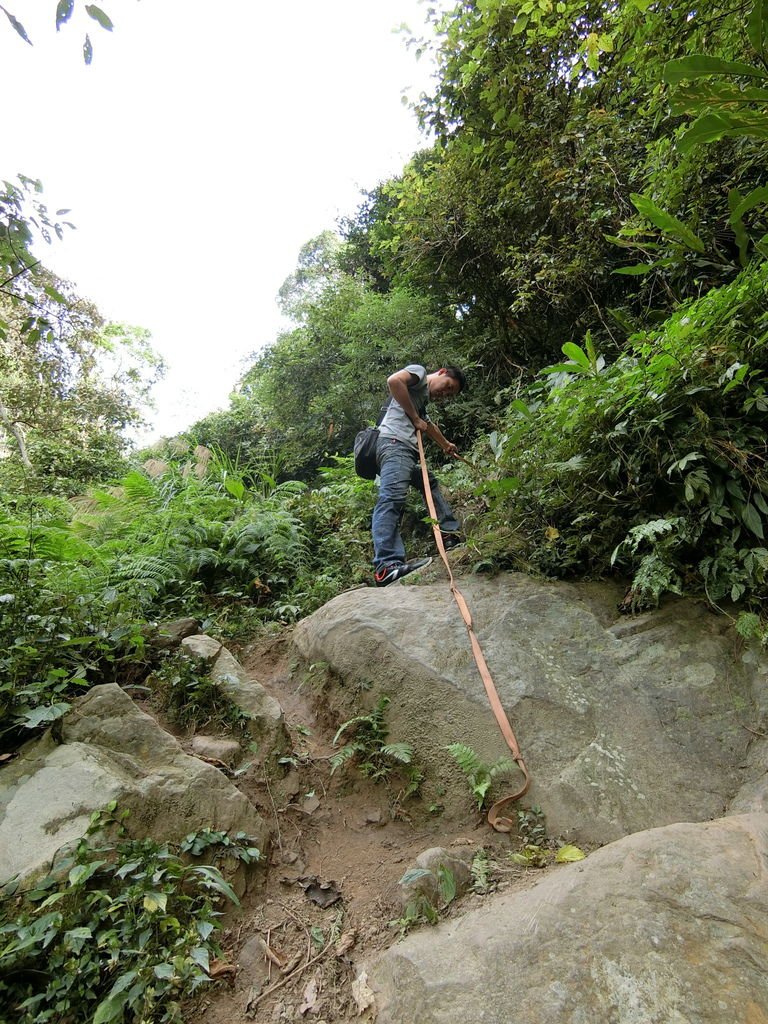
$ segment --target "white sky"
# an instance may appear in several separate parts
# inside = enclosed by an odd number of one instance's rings
[[[169,368],[165,382],[156,388],[153,436],[179,431],[213,409],[225,407],[246,355],[270,342],[284,325],[274,300],[303,243],[357,208],[360,191],[397,172],[423,141],[400,93],[419,94],[430,74],[393,30],[403,22],[422,35],[425,13],[418,0],[294,0],[283,4],[258,0],[100,0],[116,29],[109,34],[87,17],[79,0],[72,20],[55,33],[56,0],[3,0],[25,26],[34,46],[23,43],[0,12],[0,62],[4,99],[0,178],[11,180],[20,172],[42,180],[49,212],[65,206],[77,230],[51,246],[36,246],[36,256],[96,304],[105,318],[146,327]],[[87,30],[94,45],[93,64],[85,68],[81,48]]]

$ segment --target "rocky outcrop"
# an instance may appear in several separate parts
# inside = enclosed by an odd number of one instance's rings
[[[660,611],[626,619],[616,612],[616,595],[606,586],[541,582],[516,573],[490,579],[475,577],[461,581],[487,661],[534,780],[526,802],[542,806],[550,832],[586,844],[603,844],[633,833],[679,821],[700,821],[721,816],[728,809],[759,810],[768,804],[765,730],[761,724],[768,711],[768,662],[744,653],[727,620],[696,604],[676,600]],[[468,744],[488,763],[507,754],[471,655],[466,632],[445,582],[414,586],[398,583],[385,590],[348,591],[296,626],[294,646],[306,661],[326,663],[340,680],[342,690],[367,707],[383,692],[390,697],[390,737],[413,744],[416,760],[430,778],[454,789],[442,801],[447,808],[461,798],[463,784],[443,747],[457,740]]]
[[[631,618],[619,617],[610,587],[546,582],[512,574],[491,580],[461,580],[483,650],[534,780],[524,804],[542,806],[549,834],[604,847],[578,863],[552,867],[527,890],[484,898],[481,908],[414,932],[362,968],[355,987],[360,1008],[374,1000],[377,1024],[474,1024],[518,1020],[531,1024],[721,1024],[725,1021],[768,1022],[768,984],[764,968],[768,937],[768,685],[768,661],[742,647],[727,621],[698,604],[672,601],[660,611]],[[506,754],[459,616],[444,582],[349,592],[297,625],[293,641],[302,659],[327,664],[339,685],[325,691],[366,707],[388,694],[390,736],[415,747],[415,759],[434,783],[450,787],[456,773],[443,748],[452,741],[467,743],[488,763]],[[434,904],[440,898],[434,870],[412,871],[405,876],[403,899],[420,883]],[[459,790],[443,795],[447,816]]]
[[[264,687],[244,670],[235,657],[220,642],[205,634],[196,634],[181,640],[181,648],[186,656],[194,660],[210,677],[241,714],[244,727],[259,746],[259,755],[263,756],[282,746],[286,739],[282,708],[277,700],[268,694]]]
[[[263,755],[281,746],[286,739],[282,708],[277,700],[268,694],[264,687],[247,673],[229,651],[222,647],[210,670],[210,676],[243,715],[248,732],[259,744],[259,754]]]
[[[23,747],[18,758],[2,769],[0,793],[0,882],[15,877],[32,878],[50,868],[60,850],[85,835],[92,812],[116,800],[119,809],[131,812],[126,822],[129,835],[175,841],[202,827],[249,834],[261,850],[267,851],[269,831],[251,803],[218,769],[184,753],[178,742],[138,707],[116,684],[96,686],[77,702],[61,722],[57,738],[51,731]]]
[[[533,1024],[595,1024],[718,1024],[734,1021],[762,1024],[768,1020],[768,976],[764,970],[768,939],[768,815],[755,813],[702,824],[676,824],[624,838],[591,855],[586,861],[556,868],[531,890],[498,897],[462,917],[410,935],[364,969],[360,977],[374,993],[377,1024],[477,1024],[515,1020]]]

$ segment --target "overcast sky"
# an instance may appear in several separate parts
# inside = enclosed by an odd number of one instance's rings
[[[397,172],[422,142],[412,113],[400,102],[403,89],[413,96],[428,83],[429,68],[416,60],[394,29],[404,22],[421,34],[425,14],[418,0],[294,0],[283,5],[256,0],[101,0],[116,29],[108,34],[87,16],[79,0],[72,21],[55,33],[56,0],[9,0],[3,4],[23,22],[35,46],[27,46],[0,17],[0,57],[4,96],[1,177],[11,180],[20,172],[43,180],[48,209],[69,208],[77,230],[51,246],[36,246],[36,254],[59,275],[70,280],[109,319],[148,328],[170,371],[157,389],[153,436],[177,432],[212,409],[225,407],[246,355],[273,340],[282,325],[274,296],[294,266],[301,244],[356,209],[360,191]],[[95,48],[91,67],[82,64],[82,41],[87,30]]]

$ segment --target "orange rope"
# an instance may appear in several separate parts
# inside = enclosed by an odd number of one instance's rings
[[[438,550],[449,575],[451,592],[467,628],[474,658],[496,720],[513,757],[524,776],[524,784],[518,791],[495,802],[488,812],[487,819],[490,825],[499,832],[508,832],[516,828],[516,822],[503,814],[507,806],[522,797],[528,790],[531,780],[513,731],[503,707],[473,627],[472,618],[465,599],[457,587],[446,553],[439,527],[428,475],[421,432],[416,433],[426,501],[430,516],[433,521],[433,530]]]

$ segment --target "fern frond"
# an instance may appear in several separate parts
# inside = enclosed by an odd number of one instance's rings
[[[30,532],[30,545],[35,556],[52,561],[81,561],[96,560],[98,556],[95,549],[84,540],[76,535],[67,527],[49,527],[34,527]]]
[[[504,758],[498,761],[487,770],[491,779],[508,774],[514,770],[516,766],[516,764],[513,760]]]
[[[370,722],[371,728],[375,734],[383,739],[387,734],[387,730],[385,722],[386,712],[391,702],[389,696],[383,695],[378,701],[375,707],[368,717]]]
[[[343,766],[353,759],[358,752],[357,745],[351,744],[342,748],[333,755],[330,760],[331,770],[331,775],[339,768]]]
[[[370,717],[366,715],[364,716],[357,716],[343,723],[338,729],[333,739],[332,744],[334,746],[336,745],[341,735],[350,728],[351,728],[363,722],[370,723]]]
[[[142,504],[149,508],[155,506],[158,494],[156,486],[150,478],[137,470],[133,470],[120,480],[120,486],[126,499],[133,504]]]
[[[29,549],[28,535],[26,529],[20,525],[10,524],[0,524],[0,555],[6,558],[12,559],[22,557],[28,553]]]
[[[445,748],[452,756],[463,773],[469,777],[476,775],[482,766],[480,759],[476,752],[469,746],[460,742],[456,742],[449,745]]]
[[[117,582],[131,582],[136,583],[157,594],[171,579],[178,577],[178,568],[172,563],[154,556],[141,556],[133,558],[124,558],[118,561],[113,568],[113,579]]]
[[[411,764],[413,757],[413,749],[409,744],[402,742],[388,744],[381,747],[381,753],[403,764]]]

